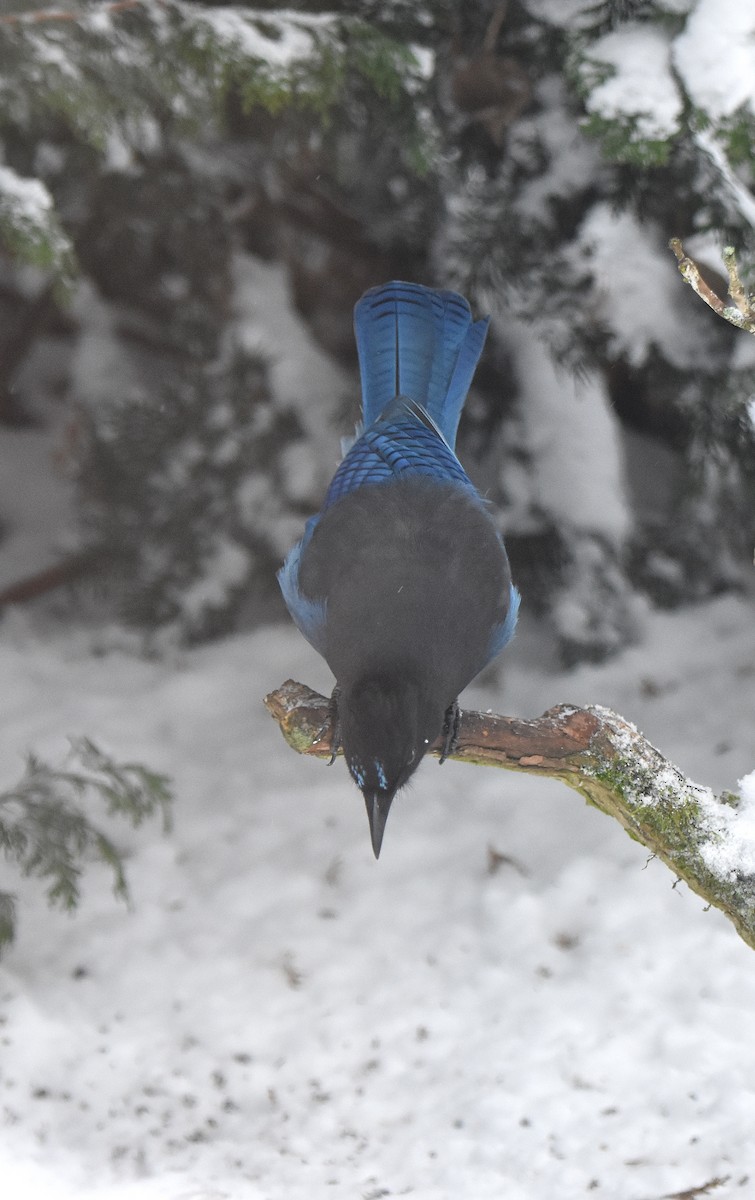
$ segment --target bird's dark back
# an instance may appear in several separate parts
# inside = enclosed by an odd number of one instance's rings
[[[348,687],[360,676],[394,667],[411,672],[414,665],[444,705],[451,703],[487,661],[491,630],[505,618],[511,578],[505,551],[492,519],[481,502],[456,484],[418,477],[396,480],[387,485],[364,486],[339,500],[326,511],[315,530],[300,568],[300,585],[305,596],[327,600],[329,634],[325,656],[339,684]]]

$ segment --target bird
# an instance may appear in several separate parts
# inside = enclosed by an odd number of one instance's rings
[[[458,423],[488,331],[489,318],[473,321],[469,302],[457,292],[393,280],[367,291],[355,305],[354,325],[361,379],[362,420],[333,477],[320,511],[306,522],[303,536],[289,553],[277,575],[283,598],[296,626],[326,661],[336,680],[331,700],[333,762],[340,747],[353,780],[365,798],[374,858],[379,856],[393,798],[415,772],[428,748],[443,734],[442,762],[454,748],[459,718],[458,695],[513,637],[520,603],[503,541],[490,506],[468,477],[454,451]]]

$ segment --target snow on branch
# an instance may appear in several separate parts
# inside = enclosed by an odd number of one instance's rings
[[[723,248],[722,255],[729,279],[728,294],[735,304],[730,305],[714,291],[710,287],[703,278],[696,262],[685,254],[680,239],[674,238],[668,243],[676,257],[680,272],[685,280],[708,306],[730,324],[755,335],[755,296],[747,294],[741,281],[737,264],[735,248],[728,246]]]
[[[719,797],[688,779],[659,753],[631,723],[609,709],[597,705],[582,708],[561,704],[532,720],[471,711],[462,711],[455,759],[480,765],[495,766],[561,780],[600,810],[618,820],[630,836],[663,860],[673,873],[708,902],[722,910],[734,924],[742,939],[755,950],[755,786],[739,796],[728,792]],[[290,746],[299,753],[325,759],[331,758],[331,732],[328,699],[302,684],[289,680],[263,700]],[[439,756],[442,742],[439,738],[429,753]]]
[[[75,256],[73,247],[58,218],[51,194],[43,183],[37,179],[22,177],[7,165],[0,165],[0,242],[13,254],[27,262],[52,272],[64,288],[72,282],[75,269]]]

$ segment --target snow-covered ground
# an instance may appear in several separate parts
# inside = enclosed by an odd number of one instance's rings
[[[40,635],[16,612],[0,624],[0,788],[18,778],[28,748],[54,761],[63,758],[67,735],[85,733],[121,758],[138,758],[172,775],[176,794],[174,832],[120,830],[134,900],[131,912],[113,900],[105,869],[92,868],[79,914],[70,919],[46,908],[36,885],[12,880],[19,899],[19,938],[1,964],[0,1193],[9,1199],[272,1200],[413,1196],[421,1200],[570,1200],[590,1194],[624,1200],[657,1200],[671,1194],[749,1197],[755,1188],[755,958],[721,914],[709,910],[611,822],[558,784],[460,764],[427,762],[393,808],[380,863],[372,858],[364,806],[340,762],[331,769],[290,752],[261,704],[262,695],[290,675],[327,689],[325,668],[293,630],[273,627],[160,661],[140,660],[117,635]],[[543,631],[526,620],[500,675],[470,691],[468,704],[533,715],[556,701],[597,701],[617,707],[698,782],[729,788],[754,765],[755,625],[751,601],[728,597],[689,611],[651,616],[643,643],[607,665],[554,675]],[[490,847],[513,860],[490,872]]]

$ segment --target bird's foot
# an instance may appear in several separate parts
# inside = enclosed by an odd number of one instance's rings
[[[457,700],[455,699],[445,712],[444,722],[442,731],[443,743],[439,760],[439,764],[443,764],[450,755],[454,754],[457,749],[461,717],[461,711]]]
[[[336,684],[328,703],[328,717],[313,740],[314,746],[322,741],[328,733],[330,734],[331,756],[328,765],[332,765],[335,761],[341,745],[340,724],[338,705],[340,694],[340,688]]]
[[[341,691],[340,687],[336,685],[333,690],[329,701],[328,710],[328,723],[331,729],[331,756],[328,765],[333,765],[336,760],[338,752],[341,747],[341,728],[339,712],[339,702]]]

